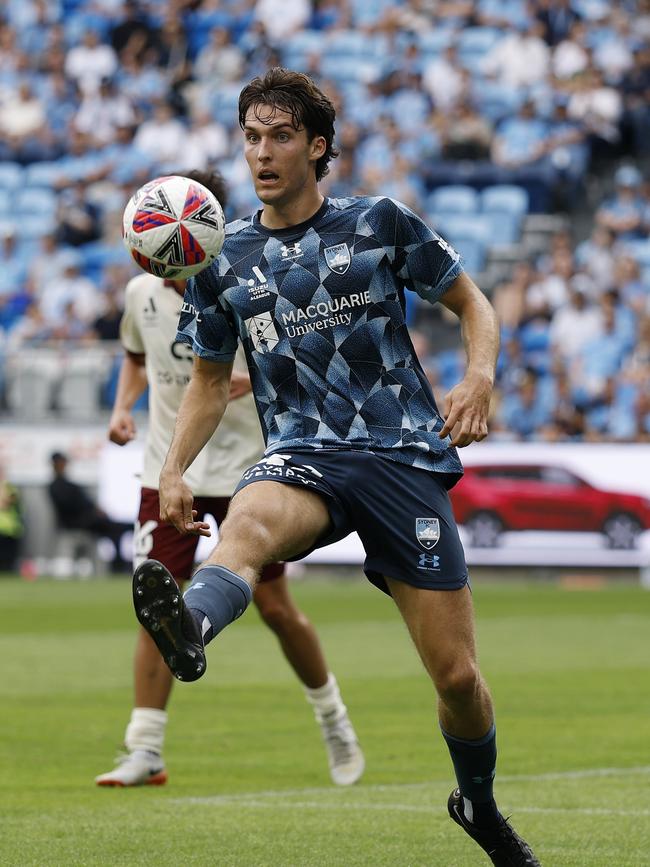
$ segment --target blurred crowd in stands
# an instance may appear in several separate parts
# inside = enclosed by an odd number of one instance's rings
[[[117,339],[124,284],[136,271],[120,242],[121,216],[125,202],[140,184],[159,174],[218,165],[232,188],[228,217],[247,214],[257,206],[241,151],[236,102],[243,83],[275,64],[309,72],[337,103],[339,156],[322,188],[327,195],[387,194],[412,206],[462,252],[469,270],[490,293],[503,322],[503,345],[493,431],[502,437],[568,439],[650,439],[650,345],[650,186],[642,175],[650,159],[650,0],[290,0],[5,0],[0,17],[0,358],[56,341],[89,346]],[[462,371],[457,350],[436,351],[430,311],[415,302],[409,314],[435,388],[445,389]],[[549,249],[532,255],[521,242],[529,214],[573,212],[591,207],[591,223],[581,237],[568,230],[554,234]],[[495,252],[521,244],[506,275],[488,268]],[[596,203],[587,194],[594,180],[608,177],[617,169],[611,197],[605,184]]]

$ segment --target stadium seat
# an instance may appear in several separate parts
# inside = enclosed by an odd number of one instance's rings
[[[18,163],[8,161],[6,162],[0,162],[0,188],[10,191],[17,188],[23,182],[24,171],[23,167]]]
[[[480,194],[481,211],[486,212],[504,212],[520,216],[528,212],[529,198],[527,191],[521,187],[509,184],[501,184],[484,188]]]
[[[460,184],[440,187],[434,190],[428,198],[427,205],[429,209],[435,212],[464,213],[476,213],[479,209],[479,198],[475,189],[469,186]]]
[[[25,182],[26,186],[39,186],[51,188],[56,179],[61,176],[62,172],[58,163],[56,162],[43,161],[45,162],[34,163],[26,167],[25,174]]]
[[[488,119],[495,123],[506,117],[516,114],[523,101],[525,92],[523,89],[516,89],[495,81],[479,80],[474,89],[474,96],[480,108],[480,113]]]
[[[15,208],[20,214],[28,216],[34,215],[41,216],[51,216],[55,213],[57,206],[57,198],[55,193],[51,190],[46,188],[32,187],[26,187],[17,192],[15,199]]]
[[[361,59],[353,56],[332,56],[324,55],[321,62],[321,72],[324,77],[333,79],[338,82],[348,80],[354,81],[359,80],[363,81],[376,80],[381,70],[379,61],[368,58]]]
[[[516,243],[520,239],[521,233],[521,225],[522,221],[519,215],[506,212],[491,211],[481,215],[489,227],[490,246],[496,246],[511,245]]]
[[[486,256],[486,246],[480,241],[466,238],[453,245],[461,255],[463,267],[471,275],[475,275],[482,272],[485,266]]]
[[[428,56],[430,58],[438,55],[455,40],[455,30],[435,27],[417,35],[418,44],[421,54]]]
[[[486,220],[484,215],[477,214],[450,212],[430,212],[429,217],[435,230],[439,232],[453,244],[465,240],[476,241],[485,245],[489,245],[491,241],[490,232],[490,223]]]
[[[5,216],[10,212],[13,206],[13,198],[9,191],[1,187],[0,188],[0,215]]]
[[[365,33],[359,31],[349,30],[335,30],[328,37],[325,43],[321,43],[323,53],[331,57],[350,57],[360,59],[366,58],[374,56],[374,40],[370,40]]]
[[[460,55],[470,52],[480,55],[484,54],[493,48],[496,43],[502,38],[504,34],[502,30],[494,27],[484,26],[476,26],[463,29],[460,33],[458,43]]]
[[[56,230],[57,223],[54,214],[43,214],[21,215],[20,220],[20,230],[21,236],[25,239],[36,239],[52,233]]]

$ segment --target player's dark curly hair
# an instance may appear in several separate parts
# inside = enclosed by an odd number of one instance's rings
[[[241,91],[239,99],[239,125],[244,130],[246,115],[252,107],[256,118],[263,123],[271,121],[278,110],[285,111],[291,115],[293,125],[296,130],[305,128],[310,141],[316,136],[322,136],[326,143],[325,153],[316,161],[316,180],[320,181],[328,172],[328,163],[339,155],[334,146],[334,124],[336,113],[333,103],[315,84],[310,77],[305,74],[280,67],[273,67],[262,77],[256,77]],[[270,114],[265,111],[261,116],[258,112],[261,105],[271,106],[272,110]]]
[[[202,170],[194,169],[189,171],[179,172],[180,175],[196,181],[206,187],[215,196],[224,211],[228,201],[228,189],[224,178],[218,170]]]

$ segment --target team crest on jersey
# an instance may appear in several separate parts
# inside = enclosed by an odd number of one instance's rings
[[[267,311],[261,314],[248,318],[245,322],[253,347],[256,351],[264,353],[273,349],[277,346],[279,339],[271,313]]]
[[[416,518],[416,537],[420,545],[427,550],[431,550],[438,543],[440,536],[440,526],[438,518]]]
[[[325,248],[324,252],[326,263],[330,270],[338,274],[343,274],[347,272],[351,262],[351,255],[347,244],[344,243]]]

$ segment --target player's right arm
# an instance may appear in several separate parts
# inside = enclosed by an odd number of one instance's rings
[[[108,435],[109,440],[119,445],[124,445],[136,437],[136,427],[132,412],[133,406],[145,391],[147,387],[147,377],[144,362],[144,355],[133,353],[127,351],[123,358],[119,374],[115,400],[109,423]]]
[[[229,398],[232,361],[218,362],[195,356],[192,375],[179,408],[173,439],[159,479],[160,519],[171,523],[183,534],[210,535],[209,524],[193,520],[195,516],[192,510],[193,498],[191,490],[182,478],[184,473],[214,433],[225,411]]]

